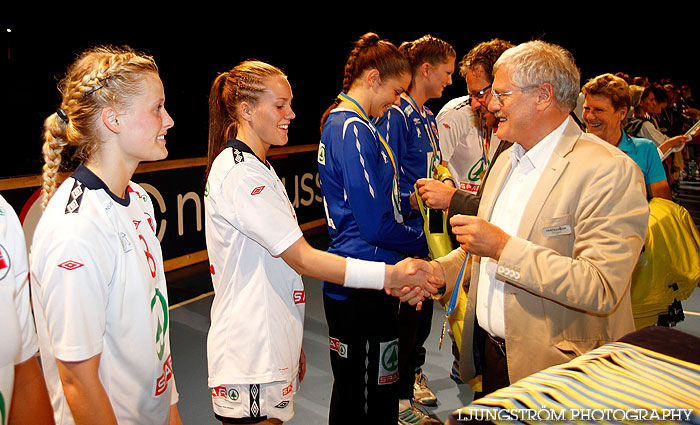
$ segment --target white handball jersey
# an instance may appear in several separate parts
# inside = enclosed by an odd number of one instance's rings
[[[484,135],[479,129],[477,121],[479,117],[472,109],[468,102],[468,95],[450,100],[445,104],[436,117],[439,137],[439,145],[443,156],[443,160],[448,162],[448,168],[458,183],[458,188],[473,194],[477,193],[481,184],[482,171],[487,169],[498,147],[500,141],[493,133],[489,140],[484,140]]]
[[[2,196],[0,196],[0,322],[0,390],[0,424],[5,425],[8,418],[14,383],[14,365],[28,361],[38,350],[37,338],[30,303],[29,290],[28,267],[25,238],[20,222],[15,212]]]
[[[14,292],[11,287],[2,285],[0,288],[0,320],[3,320],[0,329],[0,425],[7,425],[14,386],[14,369],[16,364],[20,363],[18,360],[21,350],[22,342],[19,320],[15,306],[14,299]]]
[[[41,357],[57,424],[74,424],[73,418],[64,396],[55,360],[79,362],[100,354],[99,376],[120,424],[167,424],[170,405],[177,401],[170,352],[167,292],[161,249],[156,234],[151,200],[143,188],[130,181],[125,199],[111,193],[101,180],[82,164],[58,189],[46,208],[35,230],[31,252],[32,290]]]
[[[208,179],[205,192],[206,240],[215,295],[211,311],[211,327],[208,334],[207,347],[209,378],[209,387],[230,384],[259,384],[280,381],[291,381],[296,378],[302,341],[305,295],[301,277],[279,255],[303,236],[285,189],[272,167],[258,159],[249,147],[239,141],[230,140],[214,161]]]

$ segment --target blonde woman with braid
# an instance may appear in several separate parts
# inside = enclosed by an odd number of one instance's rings
[[[422,271],[427,262],[408,260],[395,265],[345,258],[314,249],[304,239],[285,189],[267,158],[268,148],[287,144],[289,126],[295,115],[291,107],[292,91],[285,74],[278,68],[260,61],[246,61],[214,79],[210,94],[209,149],[205,204],[206,238],[215,295],[211,312],[211,324],[207,344],[209,377],[214,415],[223,423],[257,423],[278,424],[290,420],[294,413],[294,394],[304,376],[306,366],[302,343],[305,295],[301,274],[379,293],[391,293],[414,304],[437,290],[428,282],[441,283]],[[403,285],[416,287],[411,291]]]
[[[44,212],[35,231],[31,253],[32,293],[42,362],[57,424],[180,424],[170,352],[167,293],[161,251],[154,227],[152,202],[144,189],[130,180],[139,162],[161,160],[167,156],[165,136],[174,123],[164,107],[164,92],[157,68],[152,58],[126,48],[99,47],[84,52],[69,68],[59,87],[62,96],[59,110],[47,118],[44,125]],[[58,186],[57,178],[60,164],[71,153],[82,161],[71,176]]]

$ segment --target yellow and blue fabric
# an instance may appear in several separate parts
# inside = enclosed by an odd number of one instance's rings
[[[687,210],[674,202],[659,198],[652,198],[649,203],[650,212],[648,229],[643,252],[632,274],[631,297],[635,325],[637,329],[656,324],[660,315],[668,312],[668,307],[676,300],[681,301],[687,299],[697,287],[700,280],[700,234]]]
[[[555,423],[554,418],[560,419],[557,423],[592,423],[582,415],[585,411],[590,420],[598,416],[594,423],[629,423],[624,420],[617,420],[633,413],[637,417],[643,413],[651,417],[682,409],[685,413],[675,420],[659,421],[655,423],[700,423],[700,365],[625,342],[617,342],[604,345],[567,363],[545,369],[474,401],[451,416],[448,423],[470,423],[464,418],[477,418],[495,423]]]

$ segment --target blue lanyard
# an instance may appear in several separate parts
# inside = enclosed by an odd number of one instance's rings
[[[471,254],[467,252],[465,259],[457,278],[454,286],[448,306],[446,310],[446,316],[451,315],[454,310],[456,306],[459,290],[463,277],[466,266]]]

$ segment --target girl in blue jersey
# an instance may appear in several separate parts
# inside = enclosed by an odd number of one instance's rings
[[[429,34],[415,40],[402,43],[399,49],[409,61],[412,71],[411,82],[406,92],[402,93],[399,105],[394,105],[376,122],[376,126],[396,154],[400,171],[401,204],[406,224],[412,227],[423,228],[423,216],[411,207],[410,198],[413,194],[416,181],[422,178],[432,178],[441,162],[435,114],[424,104],[430,99],[441,97],[445,87],[452,84],[452,75],[454,71],[456,54],[454,48],[448,43]],[[423,413],[412,406],[412,400],[425,405],[434,405],[438,401],[428,386],[420,368],[424,364],[426,351],[423,345],[431,330],[433,304],[432,299],[427,299],[420,308],[401,303],[399,317],[400,327],[399,395],[400,399],[399,418],[422,417]]]
[[[393,264],[408,256],[425,256],[428,252],[422,229],[405,226],[402,219],[399,186],[399,172],[396,154],[369,120],[384,114],[388,107],[399,103],[399,96],[410,86],[411,70],[408,62],[395,46],[372,33],[367,33],[356,42],[345,67],[342,91],[322,119],[322,132],[318,158],[321,187],[331,241],[329,251],[338,255]],[[329,331],[332,370],[334,379],[329,418],[329,424],[353,423],[365,421],[371,423],[396,423],[398,396],[398,300],[380,292],[348,288],[324,281],[324,305]]]

